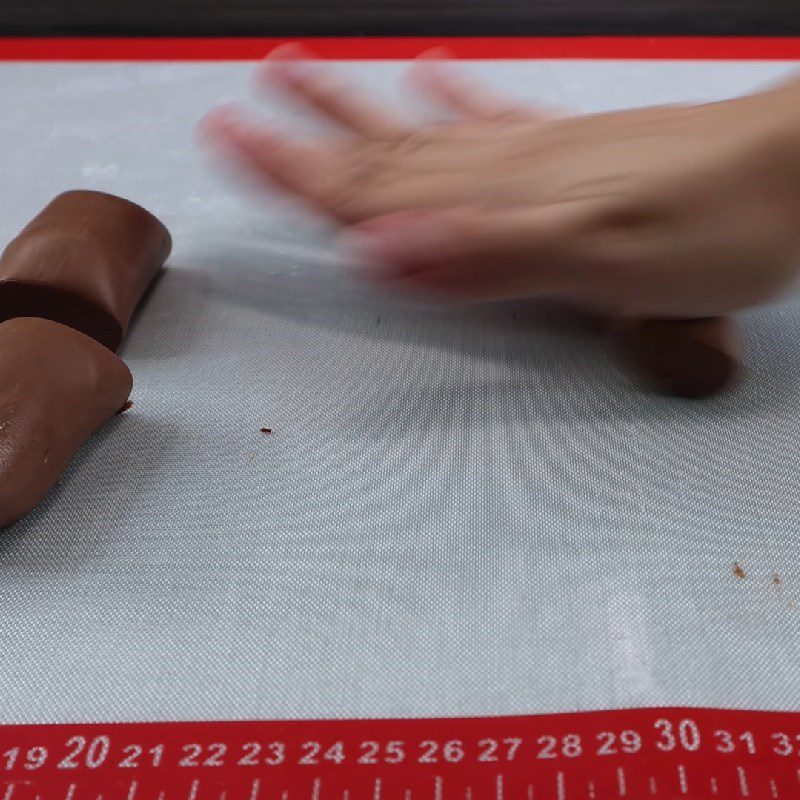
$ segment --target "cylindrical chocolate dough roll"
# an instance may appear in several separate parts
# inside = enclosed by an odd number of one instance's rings
[[[35,507],[52,487],[75,453],[91,435],[121,408],[128,398],[132,387],[131,373],[122,360],[98,342],[71,328],[41,318],[18,318],[0,324],[0,527],[15,521]]]
[[[10,243],[0,259],[0,321],[23,316],[46,318],[80,330],[115,351],[121,343],[133,313],[143,294],[164,263],[171,249],[171,238],[164,224],[140,206],[116,196],[99,192],[78,190],[60,194]]]
[[[615,323],[612,328],[616,342],[626,360],[641,377],[654,388],[663,393],[686,398],[700,398],[718,393],[727,387],[736,376],[740,364],[739,350],[734,323],[727,316],[696,319],[658,319],[636,320]]]

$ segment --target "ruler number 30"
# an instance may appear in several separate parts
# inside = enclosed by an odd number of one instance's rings
[[[660,750],[667,752],[674,750],[679,744],[684,750],[692,752],[699,749],[701,742],[700,732],[696,723],[690,719],[684,719],[679,722],[676,729],[672,722],[666,719],[658,719],[654,724],[655,729],[660,733],[655,746]]]

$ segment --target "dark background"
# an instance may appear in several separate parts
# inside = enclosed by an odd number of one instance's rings
[[[504,35],[635,34],[775,35],[800,34],[800,0],[405,0],[194,0],[0,0],[0,34],[12,35],[94,34],[99,35],[256,35],[288,36],[372,34],[376,35]]]

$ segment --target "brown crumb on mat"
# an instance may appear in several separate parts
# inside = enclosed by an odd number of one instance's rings
[[[263,427],[259,429],[262,434],[271,434],[273,429],[269,428]]]
[[[733,569],[733,574],[736,578],[741,579],[746,579],[746,574],[738,562],[734,562]]]
[[[118,410],[117,414],[122,414],[126,412],[132,408],[134,404],[131,400],[127,400],[122,407]]]
[[[782,580],[779,574],[775,573],[773,576],[773,582],[776,587],[781,587],[782,585]]]

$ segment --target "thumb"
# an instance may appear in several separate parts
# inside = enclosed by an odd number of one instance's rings
[[[342,236],[341,243],[346,253],[357,259],[365,274],[376,280],[410,279],[441,287],[457,284],[477,295],[497,297],[561,292],[570,283],[577,268],[572,262],[570,242],[579,217],[572,204],[559,206],[504,209],[467,208],[420,210],[401,212],[373,219],[347,229]]]

